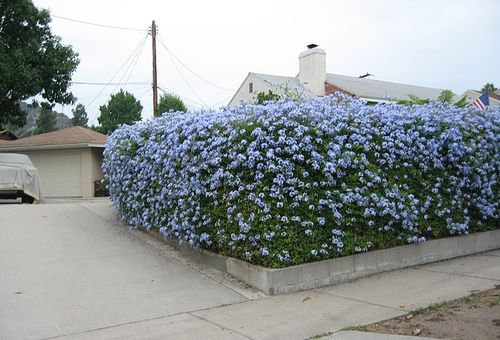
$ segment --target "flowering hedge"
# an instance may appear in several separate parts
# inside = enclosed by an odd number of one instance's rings
[[[225,110],[170,114],[131,126],[122,126],[108,138],[103,166],[112,200],[122,218],[137,226],[142,226],[216,252],[271,267],[279,267],[362,252],[372,248],[383,248],[435,238],[499,228],[500,109],[480,111],[437,104],[406,106],[390,104],[372,106],[343,97],[326,97],[307,101],[281,101],[264,105],[242,105]]]

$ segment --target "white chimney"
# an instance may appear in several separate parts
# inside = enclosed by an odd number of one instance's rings
[[[316,47],[318,46],[313,44],[308,46],[309,49],[299,54],[299,73],[298,78],[302,85],[313,93],[318,96],[325,96],[326,67],[326,53],[323,49]]]

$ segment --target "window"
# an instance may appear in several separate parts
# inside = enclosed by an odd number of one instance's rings
[[[250,83],[249,84],[249,93],[253,93],[253,82],[252,82]]]

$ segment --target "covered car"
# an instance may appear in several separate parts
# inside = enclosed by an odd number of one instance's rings
[[[0,153],[0,199],[14,199],[21,198],[23,203],[39,203],[42,199],[40,184],[40,179],[38,171],[27,155],[10,153]]]

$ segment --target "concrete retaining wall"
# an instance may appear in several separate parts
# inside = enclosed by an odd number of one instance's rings
[[[246,283],[270,295],[283,294],[335,284],[386,271],[394,270],[422,264],[444,260],[500,248],[500,230],[490,231],[428,241],[421,243],[374,251],[333,259],[299,265],[285,268],[273,269],[250,264],[240,260],[220,255],[201,249],[195,249],[184,243],[180,245],[176,239],[165,239],[166,242],[197,261],[204,264],[228,273]],[[158,232],[149,232],[156,237],[163,238]]]

